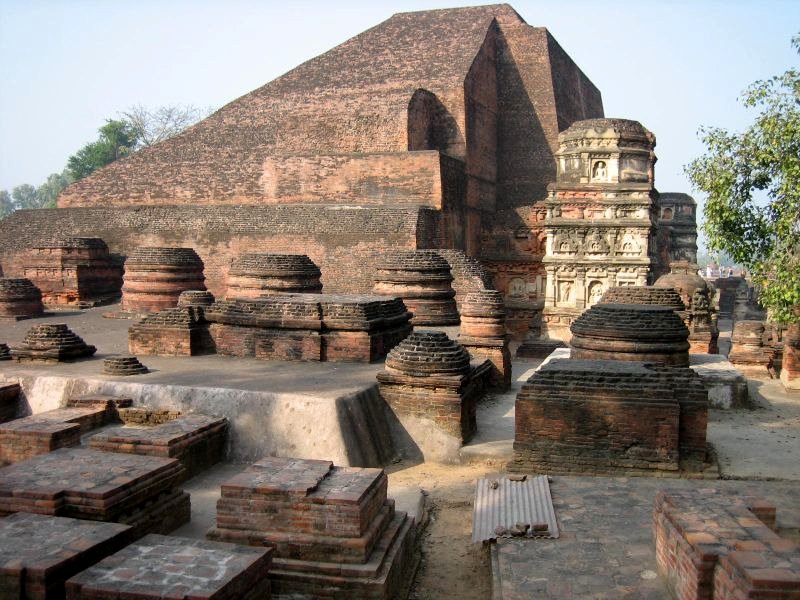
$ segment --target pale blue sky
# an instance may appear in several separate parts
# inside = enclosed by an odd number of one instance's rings
[[[96,128],[133,104],[156,105],[186,103],[217,108],[398,12],[472,4],[442,0],[394,2],[335,1],[273,2],[266,0],[191,1],[173,0],[0,0],[0,190],[24,183],[41,184],[49,173],[63,170],[68,156],[96,137]],[[751,119],[736,98],[751,81],[777,74],[800,62],[790,46],[790,38],[800,30],[800,0],[698,2],[522,0],[510,3],[530,25],[545,26],[602,92],[606,115],[637,119],[657,135],[656,185],[662,191],[691,191],[681,167],[702,151],[695,132],[703,124],[739,129]]]

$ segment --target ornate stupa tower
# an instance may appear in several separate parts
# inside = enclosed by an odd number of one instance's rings
[[[601,118],[578,121],[559,134],[559,147],[556,153],[557,181],[548,186],[545,226],[547,236],[546,251],[543,261],[546,273],[546,285],[541,334],[553,340],[569,340],[571,322],[586,309],[599,301],[606,289],[613,286],[646,285],[657,260],[654,241],[658,214],[658,193],[654,188],[655,136],[637,121],[622,119]]]

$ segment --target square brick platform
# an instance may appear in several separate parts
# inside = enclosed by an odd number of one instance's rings
[[[121,598],[136,600],[188,599],[241,600],[261,600],[270,598],[270,586],[268,576],[271,550],[223,543],[177,538],[150,534],[69,580],[66,586],[68,600],[90,599],[95,600],[117,600]]]
[[[89,441],[89,447],[99,450],[178,459],[187,471],[187,478],[195,475],[220,461],[224,454],[228,424],[227,419],[198,415],[184,415],[155,426],[118,427],[107,430],[92,436]]]
[[[217,525],[207,536],[213,539],[273,547],[276,551],[270,576],[275,594],[308,594],[316,597],[405,598],[418,560],[414,554],[415,523],[404,513],[395,513],[393,501],[386,498],[387,478],[383,470],[336,467],[330,461],[264,458],[222,486],[222,496],[217,505]]]
[[[58,409],[11,421],[0,425],[0,464],[13,464],[61,448],[79,446],[81,435],[105,424],[115,416],[107,407],[99,405],[93,406]]]
[[[67,579],[93,565],[105,557],[123,548],[130,540],[130,526],[113,523],[106,523],[25,513],[17,513],[0,519],[0,598],[39,600],[65,597],[64,584]]]
[[[758,498],[730,496],[711,489],[701,493],[671,490],[658,493],[654,503],[653,522],[657,564],[673,595],[680,600],[700,600],[761,599],[790,600],[800,597],[800,547],[793,541],[779,537],[772,529],[775,525],[775,507]]]
[[[64,448],[0,469],[0,515],[22,512],[122,523],[132,525],[134,539],[151,532],[166,533],[187,522],[190,517],[189,496],[176,486],[184,475],[184,469],[177,460],[164,458],[113,453],[87,449]]]

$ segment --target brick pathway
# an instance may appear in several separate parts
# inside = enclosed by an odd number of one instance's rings
[[[653,500],[659,489],[711,488],[761,496],[777,505],[777,525],[782,534],[796,539],[800,531],[800,505],[797,501],[800,486],[797,482],[663,480],[648,478],[554,477],[550,488],[562,533],[558,540],[501,540],[492,549],[495,588],[501,590],[503,600],[588,598],[622,600],[627,599],[666,600],[670,598],[665,583],[657,573],[652,528]]]

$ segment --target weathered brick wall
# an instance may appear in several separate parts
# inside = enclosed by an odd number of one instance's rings
[[[172,207],[49,209],[18,211],[0,222],[0,261],[8,276],[25,267],[16,255],[21,250],[66,232],[88,236],[100,231],[112,252],[125,256],[138,246],[193,247],[205,264],[206,287],[217,297],[225,296],[227,270],[235,257],[250,252],[304,253],[321,268],[324,292],[369,292],[373,284],[374,264],[382,253],[389,250],[416,249],[422,236],[437,242],[441,240],[439,212],[431,209],[416,207],[341,207],[329,205],[289,205],[285,206],[232,206]]]

